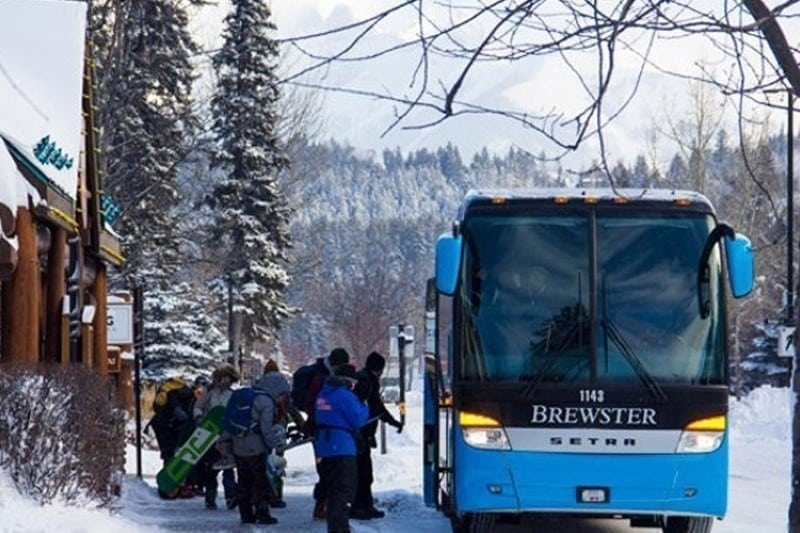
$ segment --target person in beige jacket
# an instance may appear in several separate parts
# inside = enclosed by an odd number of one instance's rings
[[[232,385],[239,380],[239,374],[232,365],[226,364],[212,372],[212,383],[203,395],[195,402],[192,415],[198,424],[208,413],[213,408],[219,406],[225,407],[232,394]],[[215,469],[214,465],[223,458],[224,447],[215,446],[208,451],[198,464],[201,479],[204,487],[205,507],[210,510],[217,509],[216,501],[218,489],[218,478],[219,470]],[[222,470],[223,476],[223,488],[227,509],[233,509],[237,504],[237,486],[234,469],[230,467]]]

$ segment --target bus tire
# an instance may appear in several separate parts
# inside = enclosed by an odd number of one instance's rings
[[[713,519],[710,517],[668,517],[665,525],[662,529],[664,533],[710,533],[713,525]]]
[[[490,513],[468,513],[460,516],[456,515],[451,515],[451,525],[453,533],[489,533],[493,531],[495,523],[495,516]]]

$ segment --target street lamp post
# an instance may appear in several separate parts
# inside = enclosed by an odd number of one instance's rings
[[[793,279],[793,197],[793,160],[794,144],[793,109],[794,95],[791,89],[788,91],[787,116],[788,114],[787,134],[787,294],[787,325],[793,325],[794,284]]]

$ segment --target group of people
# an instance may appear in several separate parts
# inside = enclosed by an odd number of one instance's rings
[[[194,487],[204,492],[206,509],[217,509],[218,473],[222,471],[224,497],[228,509],[238,508],[241,523],[275,524],[278,520],[270,513],[270,507],[284,507],[281,474],[286,464],[283,454],[287,445],[287,427],[291,424],[312,438],[319,480],[312,491],[315,501],[313,519],[326,519],[329,533],[349,532],[349,519],[367,520],[384,517],[384,512],[376,509],[372,491],[373,476],[371,449],[377,447],[376,436],[378,421],[382,421],[402,431],[403,425],[390,414],[383,403],[380,392],[380,378],[387,362],[378,352],[371,352],[360,372],[351,364],[349,355],[343,348],[335,348],[327,356],[318,358],[308,369],[313,374],[300,393],[301,400],[293,402],[292,397],[298,398],[287,378],[270,359],[265,366],[263,374],[254,385],[251,407],[252,426],[246,431],[237,432],[225,430],[216,445],[207,452],[179,491],[180,496],[192,496]],[[233,394],[233,384],[241,378],[233,365],[225,365],[213,371],[211,383],[195,380],[195,390],[185,387],[162,385],[154,403],[156,413],[150,423],[154,429],[165,465],[199,422],[216,406],[228,406]]]
[[[307,424],[314,434],[314,449],[319,480],[314,489],[315,505],[313,515],[314,519],[326,519],[329,533],[349,532],[349,518],[364,520],[384,517],[384,513],[375,507],[372,492],[373,475],[371,449],[376,447],[376,433],[378,421],[382,421],[402,431],[403,425],[388,412],[381,398],[379,381],[385,367],[385,358],[376,352],[369,353],[364,368],[357,372],[350,362],[349,354],[343,348],[336,348],[326,357],[319,358],[314,364],[316,375],[306,392]]]

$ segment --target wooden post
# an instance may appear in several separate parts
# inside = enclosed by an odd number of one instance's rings
[[[2,284],[2,328],[2,344],[0,348],[3,362],[20,362],[36,365],[39,361],[41,291],[35,224],[31,213],[27,208],[19,207],[17,213],[18,265],[15,273],[11,280]]]
[[[94,356],[93,351],[93,330],[91,323],[87,324],[82,323],[80,327],[81,329],[81,338],[82,342],[80,343],[81,357],[81,363],[87,368],[92,368]]]
[[[93,338],[94,350],[94,355],[93,366],[101,376],[107,376],[109,372],[107,326],[108,301],[107,294],[107,269],[106,264],[98,260],[95,265],[96,271],[95,279],[93,289],[93,295],[96,307],[93,325],[94,333]]]
[[[62,301],[65,294],[66,241],[67,237],[66,232],[63,228],[55,227],[51,231],[52,239],[48,255],[48,261],[46,279],[46,307],[45,348],[43,356],[44,361],[56,363],[61,361]]]
[[[134,402],[134,393],[133,372],[134,360],[127,357],[120,360],[120,371],[117,375],[117,388],[116,393],[117,403],[120,407],[125,409],[128,413],[133,414],[135,405]],[[117,347],[118,352],[117,356],[120,357],[119,350]]]

